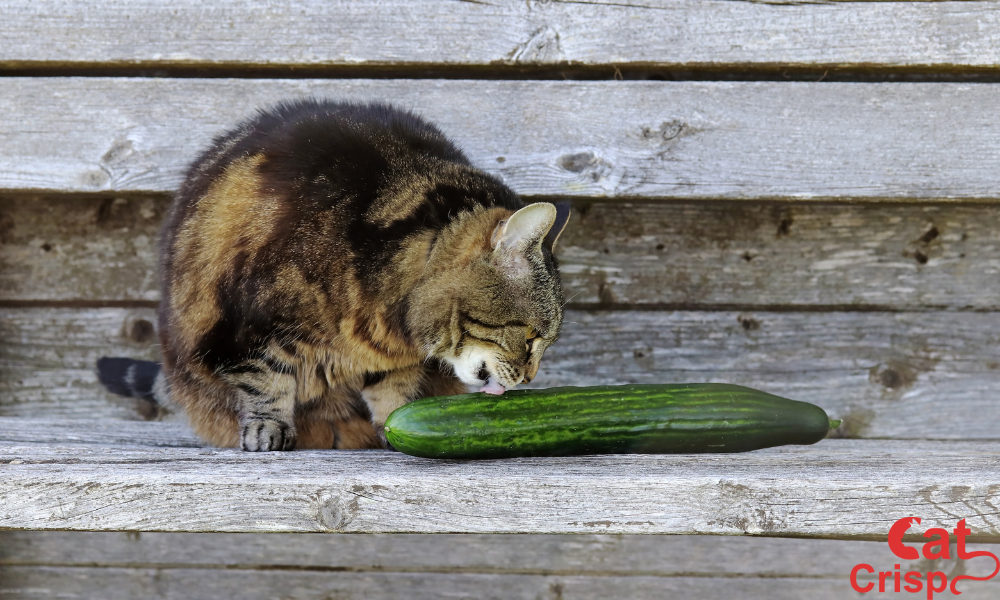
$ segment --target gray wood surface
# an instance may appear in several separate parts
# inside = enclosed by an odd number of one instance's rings
[[[58,415],[78,420],[0,419],[0,527],[265,531],[698,531],[738,534],[881,537],[894,517],[919,513],[927,526],[950,526],[965,516],[982,540],[999,541],[995,443],[841,441],[730,457],[618,457],[443,466],[383,453],[312,453],[259,457],[201,448],[184,424],[108,421],[163,416],[102,393],[92,373],[93,360],[104,354],[156,358],[151,309],[4,309],[0,315],[0,415]],[[256,107],[292,95],[395,99],[437,120],[478,162],[528,196],[633,199],[994,200],[1000,147],[993,86],[804,84],[112,80],[6,79],[0,89],[0,189],[28,192],[169,193],[202,144]],[[846,420],[843,436],[1000,439],[996,402],[1000,359],[995,314],[758,312],[765,307],[997,310],[996,215],[989,204],[946,206],[606,204],[580,212],[561,249],[569,294],[575,303],[740,307],[740,311],[569,313],[566,338],[550,352],[540,385],[676,380],[729,380],[817,402]],[[150,2],[95,6],[44,0],[7,6],[0,22],[0,68],[206,67],[231,70],[294,66],[369,73],[512,72],[525,67],[583,69],[610,77],[617,69],[903,69],[952,74],[1000,65],[1000,11],[993,2],[778,3],[657,0],[630,3],[506,2]],[[0,531],[0,598],[134,598],[589,598],[678,596],[710,599],[852,598],[845,572],[858,561],[888,569],[893,560],[882,542],[602,535],[465,535],[139,534]],[[0,200],[0,301],[154,302],[156,233],[164,198],[109,198]],[[979,563],[920,563],[903,567],[979,573]],[[996,582],[963,587],[966,598],[996,598]]]
[[[1000,12],[992,2],[884,2],[770,3],[685,0],[652,0],[629,2],[585,2],[500,0],[488,2],[441,2],[430,0],[359,0],[281,2],[273,0],[199,2],[180,0],[168,4],[147,0],[90,7],[67,0],[21,1],[7,4],[0,30],[0,65],[19,67],[105,63],[116,65],[180,66],[226,65],[375,66],[390,64],[426,68],[431,64],[501,68],[508,65],[635,65],[645,67],[743,65],[784,66],[817,65],[837,67],[856,65],[967,67],[995,67],[1000,61]]]
[[[702,203],[598,203],[578,208],[558,245],[563,282],[573,303],[656,305],[753,308],[809,306],[814,307],[883,307],[892,310],[964,309],[995,310],[1000,304],[1000,257],[1000,212],[991,204],[921,206],[912,204]]]
[[[136,530],[207,532],[668,533],[846,538],[883,536],[893,521],[917,514],[923,519],[921,527],[950,527],[965,517],[976,541],[1000,541],[995,513],[1000,488],[996,443],[824,440],[817,445],[731,455],[634,455],[462,462],[419,459],[385,451],[307,451],[255,454],[232,450],[0,442],[0,527],[9,529]]]
[[[247,569],[258,567],[297,567],[317,570],[382,571],[419,571],[553,575],[606,575],[701,576],[740,575],[782,577],[838,577],[846,575],[858,561],[877,565],[894,559],[884,542],[704,536],[581,535],[393,534],[348,535],[312,534],[214,534],[69,532],[49,531],[0,531],[0,566],[28,566]],[[970,570],[981,568],[977,561],[969,561]],[[991,549],[991,545],[979,545],[975,549]]]
[[[135,358],[154,359],[158,357],[157,340],[151,332],[156,320],[154,310],[148,309],[0,309],[0,388],[0,416],[35,416],[48,413],[58,406],[58,414],[63,417],[89,419],[139,419],[143,405],[104,392],[96,376],[95,361],[102,356],[125,356]]]
[[[260,570],[239,572],[192,569],[140,569],[33,567],[0,567],[0,593],[26,600],[47,600],[51,598],[118,600],[141,598],[180,600],[212,600],[236,597],[247,600],[397,600],[401,598],[416,600],[463,599],[476,600],[605,600],[610,598],[655,599],[667,597],[706,600],[838,600],[859,598],[846,579],[729,577],[725,578],[683,577],[548,576],[432,573],[321,573]],[[961,598],[971,600],[993,600],[1000,586],[993,582],[963,582]]]
[[[579,204],[557,247],[566,295],[575,304],[735,307],[746,310],[774,307],[881,307],[893,310],[957,309],[1000,310],[1000,238],[1000,211],[990,204],[952,204],[938,205],[890,204],[752,203],[746,202],[600,203]],[[168,200],[163,197],[114,198],[10,197],[0,199],[0,300],[26,302],[31,300],[109,302],[158,300],[156,239]]]
[[[839,433],[851,437],[939,439],[1000,439],[1000,403],[995,402],[995,392],[1000,386],[1000,324],[995,313],[945,313],[702,311],[572,311],[566,312],[563,336],[546,354],[534,386],[680,382],[726,382],[742,384],[822,406],[832,417],[845,419]],[[8,308],[0,310],[0,416],[94,419],[138,419],[142,405],[129,403],[102,391],[93,371],[95,360],[104,354],[156,359],[155,339],[131,337],[136,332],[149,333],[138,321],[155,322],[153,309]]]
[[[154,301],[159,299],[157,268],[159,231],[169,202],[164,198],[55,198],[0,198],[0,300],[77,300],[104,301],[111,300]]]
[[[154,569],[196,568],[221,570],[300,569],[318,572],[347,571],[357,573],[413,572],[506,574],[561,576],[580,575],[603,576],[820,578],[844,580],[858,562],[886,568],[899,561],[884,542],[719,536],[624,535],[464,534],[242,534],[65,532],[57,531],[0,531],[0,574],[4,566]],[[961,568],[966,573],[979,576],[991,573],[989,560],[958,560],[953,546],[951,559],[902,561],[903,570],[927,570],[929,566],[950,574]],[[968,544],[969,551],[997,551],[992,544]]]
[[[996,313],[916,313],[713,311],[623,311],[593,312],[575,311],[568,313],[562,339],[548,351],[537,382],[539,386],[706,381],[737,383],[820,405],[837,418],[845,419],[842,432],[851,437],[1000,439],[995,391],[1000,383],[1000,334]]]
[[[197,448],[206,446],[194,433],[187,424],[179,420],[175,422],[155,422],[82,419],[57,419],[0,417],[0,440],[11,442],[50,443],[70,443],[128,445],[150,447],[180,447]]]
[[[430,118],[467,151],[474,163],[504,178],[519,194],[583,198],[800,199],[995,199],[997,165],[1000,160],[1000,98],[990,85],[739,82],[340,80],[114,79],[100,78],[5,78],[0,93],[0,190],[86,192],[164,192],[177,187],[185,167],[214,136],[257,109],[281,99],[315,96],[347,100],[388,99]]]

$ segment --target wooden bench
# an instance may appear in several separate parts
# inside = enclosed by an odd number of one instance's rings
[[[1000,543],[1000,211],[1000,7],[987,1],[776,3],[682,0],[620,2],[376,0],[371,1],[142,1],[108,7],[60,0],[11,0],[0,18],[0,540],[0,597],[307,598],[567,597],[854,598],[847,575],[858,562],[889,570],[895,560],[884,543],[890,524],[903,517],[922,517],[913,534],[966,519],[976,543]],[[731,381],[820,405],[845,424],[817,446],[711,456],[618,456],[436,463],[386,452],[300,452],[259,455],[202,447],[177,415],[153,413],[104,393],[92,369],[104,354],[156,359],[156,232],[185,166],[214,135],[263,105],[300,96],[390,100],[433,119],[481,167],[500,176],[527,199],[571,199],[575,214],[558,247],[568,304],[564,337],[547,354],[535,386],[694,381]],[[988,565],[954,560],[908,566],[977,574]],[[999,584],[994,581],[963,586],[967,598],[996,598]]]

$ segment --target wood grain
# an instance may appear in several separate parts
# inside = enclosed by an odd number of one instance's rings
[[[527,196],[564,196],[579,198],[942,200],[996,198],[996,165],[1000,159],[1000,124],[992,116],[1000,111],[1000,101],[990,85],[733,82],[342,80],[111,79],[103,78],[5,78],[0,96],[0,190],[72,192],[167,192],[178,186],[185,167],[214,136],[260,108],[282,99],[315,96],[347,100],[390,100],[432,119],[466,151],[474,163],[503,178],[518,192]]]
[[[722,203],[632,204],[596,203],[579,207],[558,246],[562,278],[571,302],[582,303],[683,306],[688,308],[734,306],[749,310],[770,307],[882,307],[892,310],[964,309],[993,310],[1000,306],[1000,289],[992,290],[993,283],[1000,285],[1000,244],[995,233],[1000,229],[1000,212],[988,204],[922,206],[918,205]]]
[[[846,420],[839,433],[848,437],[925,439],[1000,439],[1000,408],[994,393],[1000,386],[1000,326],[995,313],[912,313],[713,311],[572,311],[566,313],[562,339],[547,351],[534,386],[680,382],[730,382],[821,405],[832,417]],[[7,309],[0,310],[0,416],[99,419],[140,418],[137,407],[102,391],[92,368],[98,356],[110,355],[156,359],[155,341],[136,342],[131,336],[139,321],[155,321],[152,309]]]
[[[196,569],[116,569],[21,567],[0,567],[0,593],[24,600],[46,600],[50,598],[120,600],[139,598],[182,600],[214,600],[221,598],[303,600],[395,600],[402,598],[417,600],[438,600],[442,597],[469,600],[604,600],[608,598],[697,598],[703,600],[841,600],[857,597],[846,579],[784,578],[624,577],[497,575],[463,575],[428,573],[324,573],[273,571],[234,572]],[[989,600],[996,597],[998,585],[990,581],[959,584],[965,600]]]
[[[454,65],[492,68],[532,65],[713,66],[719,65],[928,66],[950,69],[975,66],[994,67],[1000,62],[1000,12],[992,2],[841,2],[801,4],[683,0],[652,0],[629,2],[582,2],[501,0],[493,2],[448,2],[396,0],[217,1],[209,5],[191,0],[179,0],[168,5],[147,0],[89,8],[68,0],[10,2],[0,29],[3,44],[0,65],[12,67],[106,63],[150,66],[277,65],[302,66]]]
[[[994,233],[1000,229],[1000,212],[989,204],[895,205],[720,202],[642,203],[579,203],[557,246],[566,295],[575,304],[678,306],[751,310],[772,307],[886,308],[892,310],[1000,310],[1000,243]],[[159,297],[156,261],[157,230],[169,200],[161,197],[105,198],[0,198],[0,301],[84,301],[89,302],[156,301]]]
[[[902,438],[1000,438],[1000,422],[995,395],[1000,375],[1000,340],[995,313],[894,313],[719,311],[659,311],[579,312],[567,313],[568,324],[560,341],[548,352],[537,382],[540,387],[557,384],[644,383],[695,381],[732,382],[817,404],[846,422],[841,431],[848,436]],[[953,424],[946,424],[939,414],[954,415]]]
[[[293,598],[594,598],[664,596],[714,598],[844,598],[848,566],[863,559],[886,569],[892,560],[883,544],[854,541],[624,536],[613,531],[878,537],[897,516],[922,515],[926,527],[968,518],[979,539],[997,542],[995,444],[827,440],[818,446],[729,457],[618,457],[437,465],[385,453],[299,453],[261,457],[203,448],[182,423],[106,422],[152,415],[98,390],[92,362],[105,353],[156,358],[150,309],[5,309],[0,316],[0,415],[59,415],[79,420],[0,419],[0,527],[201,531],[601,531],[577,536],[211,534],[78,534],[0,532],[0,597]],[[287,96],[394,99],[435,119],[483,166],[527,196],[590,199],[993,200],[1000,145],[991,86],[479,82],[7,80],[0,92],[0,189],[22,192],[160,194],[175,189],[184,166],[212,136],[257,107]],[[769,306],[996,310],[996,218],[990,205],[933,206],[620,204],[590,206],[562,241],[562,263],[573,302],[610,305],[741,306],[740,311],[569,313],[566,338],[550,352],[541,384],[679,380],[730,380],[813,401],[847,419],[842,435],[966,439],[1000,437],[994,393],[1000,361],[995,314],[759,312]],[[614,69],[907,69],[930,73],[994,70],[1000,62],[1000,10],[990,2],[884,2],[801,4],[659,0],[631,3],[519,2],[176,2],[82,7],[63,0],[8,5],[0,25],[0,69],[103,68],[321,69],[416,74],[435,69],[496,74],[534,68]],[[165,201],[161,198],[7,199],[0,206],[0,301],[155,301],[155,234]],[[996,598],[994,582],[964,589],[967,598]],[[976,572],[980,565],[947,563],[941,570]]]
[[[995,443],[826,440],[817,445],[732,455],[633,455],[467,462],[418,459],[386,451],[309,451],[257,454],[226,450],[0,442],[0,527],[9,529],[142,530],[189,532],[670,533],[884,539],[889,526],[898,519],[920,514],[923,527],[953,527],[958,518],[966,518],[976,541],[1000,541],[1000,529],[995,516],[1000,486]]]
[[[622,535],[388,534],[335,535],[325,534],[224,534],[129,532],[0,531],[0,575],[5,567],[83,567],[143,570],[188,569],[239,571],[278,569],[318,572],[387,573],[427,573],[618,577],[635,576],[720,578],[771,578],[780,590],[782,579],[801,578],[846,580],[855,564],[864,563],[884,569],[898,561],[884,542],[719,536]],[[992,572],[986,560],[958,560],[952,547],[952,558],[934,562],[934,570],[983,576]],[[902,561],[902,570],[928,570],[929,561]],[[996,551],[991,544],[969,544],[968,551]],[[43,574],[25,569],[21,573]]]
[[[883,542],[722,537],[712,536],[647,536],[584,534],[579,535],[393,534],[346,535],[312,534],[214,534],[69,532],[49,531],[0,531],[0,566],[93,566],[139,568],[179,568],[248,569],[256,567],[293,567],[330,570],[407,572],[418,571],[560,575],[584,574],[599,575],[709,576],[736,575],[779,577],[845,577],[857,562],[884,563],[894,558]],[[978,569],[977,561],[969,561],[969,568]]]
[[[10,442],[53,443],[76,443],[110,445],[129,445],[149,447],[180,447],[197,448],[206,446],[193,432],[187,424],[181,421],[167,422],[120,421],[112,420],[32,418],[20,417],[0,417],[0,439]]]
[[[0,321],[0,416],[32,416],[47,414],[54,408],[61,417],[87,419],[135,419],[152,414],[141,403],[129,401],[105,392],[97,379],[95,370],[96,360],[102,356],[123,356],[146,359],[158,359],[158,343],[152,331],[156,318],[152,309],[55,309],[49,314],[46,309],[5,309]]]
[[[0,198],[0,300],[76,300],[105,301],[109,300],[154,301],[159,299],[157,268],[159,229],[169,202],[162,198],[117,199],[113,198],[42,198]]]

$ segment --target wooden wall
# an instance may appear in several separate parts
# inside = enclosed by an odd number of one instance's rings
[[[636,0],[631,2],[326,0],[141,1],[97,6],[64,0],[6,1],[0,28],[0,417],[85,421],[179,419],[109,396],[97,385],[93,362],[105,354],[155,359],[156,247],[158,226],[185,166],[212,136],[262,105],[293,96],[392,100],[433,119],[483,168],[500,176],[527,199],[571,200],[575,214],[558,248],[569,305],[563,339],[548,352],[535,385],[728,380],[818,404],[845,422],[836,435],[858,439],[1000,440],[1000,216],[996,209],[1000,153],[1000,8],[988,1],[774,3],[684,0]],[[882,542],[678,536],[332,535],[0,532],[0,596],[15,598],[380,598],[603,598],[607,597],[850,598],[847,574],[858,561],[888,568],[894,560]],[[912,567],[974,573],[979,565],[954,562]],[[967,590],[968,598],[997,597],[992,583]]]

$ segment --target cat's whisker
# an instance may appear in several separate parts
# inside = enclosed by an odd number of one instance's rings
[[[574,294],[568,299],[567,299],[562,303],[561,308],[563,308],[577,296],[581,293],[579,292],[578,292]]]

